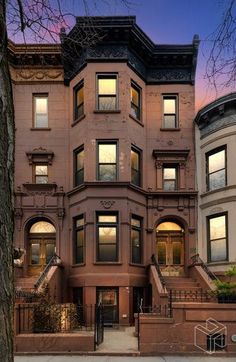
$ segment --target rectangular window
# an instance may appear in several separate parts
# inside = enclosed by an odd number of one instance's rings
[[[75,150],[74,153],[74,168],[75,172],[74,177],[74,186],[79,186],[83,184],[84,182],[84,147],[82,146]]]
[[[82,80],[74,89],[74,120],[76,120],[80,118],[80,117],[84,115],[84,84]]]
[[[47,128],[48,126],[48,96],[46,95],[35,95],[34,98],[34,127],[37,128]]]
[[[132,183],[137,186],[141,186],[141,158],[140,151],[134,148],[132,148],[131,151],[131,183]]]
[[[107,181],[115,181],[117,178],[117,143],[115,142],[98,142],[98,173],[97,171],[98,176],[98,180]]]
[[[224,214],[220,214],[212,216],[208,218],[208,251],[209,249],[208,260],[209,262],[226,261],[228,258],[227,235],[227,215],[226,213]]]
[[[97,214],[97,261],[108,262],[114,262],[118,260],[118,214]]]
[[[226,146],[219,148],[209,152],[206,155],[207,180],[207,190],[209,191],[224,187],[227,184],[226,179]]]
[[[140,264],[142,259],[142,224],[141,219],[135,216],[132,216],[131,221],[131,245],[132,263],[135,263]]]
[[[112,75],[102,74],[104,75],[99,74],[98,76],[97,74],[97,106],[98,110],[106,111],[110,111],[117,110],[117,75]]]
[[[165,95],[167,96],[163,96],[163,127],[166,128],[176,128],[178,127],[177,112],[177,96],[169,96]]]
[[[48,165],[37,164],[35,165],[34,166],[34,180],[36,184],[44,184],[48,183]]]
[[[177,171],[176,167],[168,166],[164,166],[163,169],[163,189],[166,191],[173,191],[177,189]]]
[[[131,83],[131,115],[137,119],[140,120],[141,118],[141,92],[140,88],[133,83]]]
[[[84,224],[85,224],[83,215],[81,215],[75,219],[74,220],[74,260],[75,264],[83,263],[84,261],[84,238],[85,240],[84,233]]]

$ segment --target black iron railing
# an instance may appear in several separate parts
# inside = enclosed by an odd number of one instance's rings
[[[95,305],[87,305],[83,306],[74,304],[57,304],[53,303],[49,304],[36,304],[20,304],[16,305],[16,315],[18,319],[18,333],[65,333],[67,332],[84,330],[89,331],[94,331],[94,323]]]
[[[198,290],[171,290],[173,289],[169,290],[169,297],[171,300],[171,302],[201,302],[199,303],[208,302],[216,302],[216,296],[213,292],[209,291],[206,291],[202,289]]]
[[[168,318],[172,317],[172,304],[170,299],[168,304],[160,305],[158,305],[142,307],[142,311],[139,312],[139,314],[154,314],[154,315],[166,318]]]
[[[204,270],[207,274],[211,280],[218,280],[217,276],[212,272],[204,261],[200,258],[199,254],[196,254],[191,257],[192,264],[190,265],[200,265]]]
[[[38,290],[38,288],[42,285],[45,280],[48,273],[51,267],[59,264],[61,260],[59,256],[55,254],[54,254],[50,260],[41,273],[38,279],[34,285],[35,289]]]
[[[157,272],[163,288],[164,290],[166,285],[165,280],[161,272],[160,267],[156,258],[155,254],[152,254],[151,259],[155,267]]]

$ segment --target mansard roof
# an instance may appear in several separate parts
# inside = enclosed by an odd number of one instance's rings
[[[69,34],[64,36],[64,41],[63,46],[65,65],[65,79],[68,83],[88,62],[121,62],[125,62],[149,84],[156,83],[187,83],[194,84],[199,40],[198,36],[195,35],[191,44],[185,45],[179,45],[175,44],[171,45],[162,44],[164,45],[155,44],[142,30],[136,23],[136,16],[118,16],[116,17],[76,17],[76,24]],[[75,44],[78,34],[85,34],[91,30],[98,33],[98,41],[92,46],[87,46],[83,48],[75,47],[73,53],[71,50],[71,44]],[[70,60],[67,54],[70,54]]]

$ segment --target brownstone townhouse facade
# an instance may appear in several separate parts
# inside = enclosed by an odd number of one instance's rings
[[[9,44],[9,52],[14,95],[16,130],[15,177],[15,246],[25,249],[24,263],[18,267],[18,278],[28,278],[37,277],[55,253],[61,258],[63,268],[61,282],[56,285],[56,293],[63,302],[74,302],[84,305],[100,303],[106,308],[105,322],[126,325],[132,324],[139,305],[151,305],[156,295],[149,276],[149,267],[154,254],[164,276],[182,277],[187,274],[191,256],[196,253],[197,193],[195,186],[194,113],[195,95],[194,85],[199,37],[194,37],[192,43],[187,45],[155,45],[139,27],[134,17],[93,17],[94,28],[99,31],[100,39],[91,47],[70,46],[78,31],[88,26],[86,19],[79,17],[75,26],[69,35],[62,34],[62,45],[27,45]]]

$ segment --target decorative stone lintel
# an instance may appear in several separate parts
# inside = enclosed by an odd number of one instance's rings
[[[154,149],[152,155],[153,153],[153,156],[156,160],[156,165],[162,164],[164,162],[177,162],[182,164],[182,163],[186,162],[187,159],[190,151],[189,149],[169,149],[163,150],[165,149],[160,150]]]
[[[52,159],[53,161],[54,154],[52,151],[44,149],[45,148],[40,147],[38,148],[37,148],[32,151],[25,152],[28,158],[29,164],[31,165],[34,163],[39,163],[41,162],[46,163],[50,165],[52,164]]]

